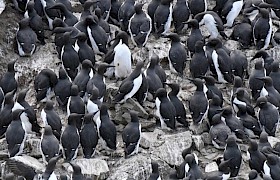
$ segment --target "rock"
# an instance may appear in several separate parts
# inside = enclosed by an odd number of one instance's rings
[[[140,146],[145,149],[152,147],[157,147],[163,144],[165,142],[163,141],[158,138],[158,137],[164,132],[158,129],[155,129],[154,132],[142,132],[141,137]]]
[[[233,40],[227,40],[224,45],[224,46],[230,50],[231,51],[238,49],[239,49],[239,45],[240,46],[238,42]]]
[[[193,135],[192,138],[193,141],[197,150],[199,151],[204,148],[204,143],[201,135]]]
[[[31,137],[33,138],[29,138],[26,140],[27,146],[30,150],[30,156],[35,157],[41,157],[40,145],[40,141],[42,141],[38,138]]]
[[[137,111],[139,114],[137,115],[144,118],[148,118],[149,115],[146,111],[138,102],[131,98],[130,98],[126,101],[129,103],[133,106],[133,110]]]
[[[208,132],[205,132],[201,134],[202,139],[204,143],[204,144],[209,145],[213,144],[212,143],[210,135]]]
[[[208,128],[207,121],[205,120],[203,120],[200,124],[196,125],[192,123],[190,124],[189,128],[193,133],[194,134],[199,135],[203,133],[204,132],[208,132]]]
[[[162,138],[164,141],[164,142],[161,146],[157,147],[152,150],[153,155],[157,156],[159,158],[167,163],[172,166],[175,165],[180,165],[183,160],[182,156],[181,154],[184,149],[189,148],[192,144],[192,140],[190,131],[185,131],[187,132],[178,133],[170,135],[166,135],[162,136]]]
[[[45,166],[40,162],[36,159],[30,156],[26,155],[23,155],[19,156],[11,157],[10,160],[20,162],[27,166],[28,167],[30,167],[35,170],[35,172],[41,173],[45,171]]]
[[[93,178],[96,179],[105,179],[108,177],[109,173],[109,168],[106,161],[102,159],[98,158],[90,159],[81,158],[83,159],[77,159],[73,161],[75,163],[81,167],[82,174]],[[69,173],[69,170],[72,168],[66,168],[68,171]]]
[[[218,166],[216,162],[210,162],[212,163],[208,163],[205,167],[205,170],[206,174],[208,172],[218,171]]]
[[[1,138],[3,139],[0,139],[0,150],[7,150],[7,142],[5,138]]]
[[[131,157],[127,159],[122,158],[117,162],[115,163],[113,168],[112,169],[112,173],[111,171],[109,178],[108,176],[108,180],[121,180],[130,178],[137,179],[148,179],[149,176],[151,171],[151,159],[146,156],[145,156],[140,153]]]
[[[279,138],[274,137],[270,136],[268,136],[268,142],[272,145],[270,146],[274,147],[276,143],[280,142]]]

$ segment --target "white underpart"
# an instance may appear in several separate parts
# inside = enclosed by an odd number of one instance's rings
[[[259,10],[255,9],[257,10],[253,10],[252,12],[246,14],[246,17],[247,15],[251,22],[254,21],[259,12]]]
[[[134,96],[137,91],[138,91],[141,86],[143,78],[141,73],[138,77],[133,80],[133,87],[131,91],[127,94],[125,95],[123,101],[122,99],[121,103],[126,101],[128,99]]]
[[[263,87],[260,93],[261,98],[262,97],[264,97],[268,96],[268,92],[265,87]]]
[[[222,176],[222,180],[226,180],[230,178],[230,173],[226,174],[223,174]]]
[[[29,16],[28,11],[25,11],[24,16],[24,18],[29,18]]]
[[[42,108],[41,114],[41,118],[43,122],[44,126],[48,125],[48,123],[45,110],[43,109]]]
[[[170,4],[169,11],[169,15],[167,20],[165,24],[164,25],[164,32],[162,34],[164,35],[170,32],[170,30],[172,19],[172,11],[173,7],[172,9],[172,4]]]
[[[43,132],[40,139],[40,142],[39,149],[42,156],[43,163],[46,165],[47,165],[47,163],[45,155],[43,152],[42,147],[42,142],[44,134]]]
[[[0,95],[1,93],[4,97],[4,93],[2,87],[0,87]],[[3,101],[1,105],[1,111],[4,107],[4,105],[5,99],[3,99]]]
[[[58,180],[54,172],[53,171],[48,180]]]
[[[267,161],[265,161],[263,166],[264,172],[264,174],[269,176],[270,177],[271,177],[270,170],[269,166],[267,165]]]
[[[204,84],[203,85],[203,90],[204,94],[206,94],[208,90],[207,86]]]
[[[17,35],[16,38],[18,49],[18,51],[20,56],[26,56],[26,55],[22,48],[20,43],[17,38]],[[16,33],[17,34],[19,30],[19,28]]]
[[[123,44],[121,39],[119,43],[114,49],[115,53],[114,59],[115,73],[115,77],[118,78],[126,78],[131,72],[131,54],[130,50],[124,42]]]
[[[227,19],[227,23],[223,26],[229,27],[233,27],[232,26],[235,19],[239,14],[243,6],[243,0],[239,0],[241,1],[237,1],[233,3],[231,11],[229,12],[226,18]]]
[[[236,98],[238,97],[235,97],[233,101],[233,108],[236,113],[240,110],[239,109],[236,104],[245,106],[246,108],[246,103],[241,101]]]
[[[88,26],[87,25],[87,30],[88,34],[92,47],[93,51],[97,54],[98,54],[102,53],[100,52],[98,47],[92,35],[92,32],[90,27]]]
[[[100,116],[99,108],[98,108],[97,104],[93,103],[90,99],[88,99],[87,104],[87,109],[88,113],[92,113],[95,114],[93,118],[93,119],[95,122],[95,124],[98,117],[99,116]]]
[[[29,121],[29,118],[28,118],[26,113],[24,111],[20,116],[21,121],[24,125],[27,133],[30,133],[28,134],[32,133],[32,125]],[[17,102],[14,104],[14,108],[13,106],[12,111],[14,111],[18,109],[22,109],[23,111],[24,107],[22,106]]]
[[[74,49],[78,54],[79,48],[80,50],[78,43],[77,44],[78,40],[75,41]]]
[[[138,154],[140,141],[141,141],[141,125],[139,122],[139,128],[140,136],[138,141],[136,145],[134,150],[130,155]]]
[[[105,71],[104,76],[111,78],[113,77],[115,69],[114,67],[109,67],[108,69],[107,67],[106,73]],[[110,65],[114,65],[114,60],[111,64],[110,62]]]
[[[210,34],[211,38],[217,38],[219,36],[219,32],[216,25],[216,22],[213,16],[209,14],[205,14],[203,18],[203,21],[207,29]]]
[[[99,115],[96,120],[96,126],[99,138],[100,136],[101,138],[100,134],[100,132],[101,122],[100,115]]]
[[[18,152],[15,156],[19,155],[23,153],[24,146],[27,136],[26,129],[24,124],[21,120],[22,127],[25,132],[24,134],[24,138],[21,144]]]
[[[47,14],[45,10],[45,9],[47,5],[45,0],[41,0],[41,3],[43,7],[44,14],[45,14],[48,21],[48,23],[50,30],[53,30],[53,23],[52,25],[53,19],[50,18]]]
[[[216,51],[217,50],[213,50],[212,54],[212,58],[214,65],[216,71],[218,76],[218,81],[222,83],[227,83],[227,81],[225,80],[223,75],[219,68],[218,59],[218,55]]]
[[[273,19],[269,18],[269,30],[267,35],[265,41],[264,47],[261,49],[265,49],[263,50],[267,49],[270,43],[272,32],[272,20]]]
[[[70,108],[71,96],[70,96],[67,103],[67,117],[69,117],[70,113],[71,115]]]
[[[205,13],[207,10],[207,0],[204,0],[205,9],[204,7],[205,10],[204,11]]]
[[[187,177],[187,173],[188,173],[190,168],[187,162],[185,165],[185,177]]]

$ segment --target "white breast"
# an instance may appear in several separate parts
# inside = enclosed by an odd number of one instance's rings
[[[241,1],[237,1],[233,3],[231,11],[229,12],[226,18],[227,19],[227,23],[224,25],[227,27],[232,27],[233,23],[235,19],[239,14],[243,6],[243,0],[239,0]]]

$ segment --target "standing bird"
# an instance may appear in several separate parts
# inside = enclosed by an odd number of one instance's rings
[[[101,101],[103,101],[103,99],[106,93],[106,85],[105,81],[104,74],[108,68],[113,67],[114,67],[113,65],[109,65],[105,63],[100,63],[102,64],[99,64],[97,71],[88,82],[86,88],[88,96],[91,96],[91,93],[93,89],[97,88],[99,92],[98,93],[98,99]]]
[[[54,5],[47,8],[48,10],[52,9],[50,10],[59,10],[59,13],[60,11],[63,18],[63,21],[69,26],[74,26],[78,21],[77,17],[68,9],[67,8],[64,4],[60,2],[56,2]]]
[[[218,82],[225,83],[232,83],[233,79],[233,75],[232,73],[233,67],[233,63],[229,55],[225,49],[223,47],[222,42],[219,38],[215,38],[209,40],[208,44],[214,45],[214,49],[211,54],[212,60],[211,64],[215,65],[214,66],[214,74],[218,75],[217,76]],[[211,66],[210,69],[211,71]]]
[[[17,82],[18,78],[17,71],[15,69],[15,62],[17,61],[11,61],[10,63],[9,61],[7,68],[7,72],[3,74],[3,75],[0,81],[0,87],[1,87],[4,94],[4,95],[8,93],[9,92],[16,92],[17,90],[18,84]]]
[[[63,35],[63,45],[62,47],[60,59],[62,62],[63,67],[67,73],[67,74],[73,81],[78,72],[79,63],[80,63],[78,54],[75,50],[70,39],[71,34],[72,30],[71,32],[65,32]]]
[[[150,62],[147,68],[144,73],[145,73],[146,78],[148,83],[148,90],[153,96],[159,88],[163,88],[163,83],[159,75],[156,71],[156,66],[159,60],[159,59],[158,55],[154,54],[153,54],[151,58]],[[166,77],[165,80],[166,82]]]
[[[45,102],[46,100],[51,98],[51,92],[53,88],[54,88],[58,81],[56,74],[51,70],[49,69],[44,69],[40,71],[38,75],[36,75],[34,82],[34,86],[36,93],[36,98],[37,102]]]
[[[183,125],[183,126],[188,127],[188,123],[186,119],[186,111],[185,107],[183,103],[177,96],[180,90],[180,88],[179,84],[173,83],[166,83],[171,89],[172,90],[168,93],[168,97],[172,103],[175,108],[176,112],[176,116],[175,117],[176,121]]]
[[[237,115],[238,117],[240,114],[240,106],[244,106],[248,114],[252,115],[250,116],[255,116],[255,112],[253,107],[251,103],[251,99],[247,96],[247,91],[243,88],[237,88],[235,93],[234,94],[232,98],[232,105],[233,109]]]
[[[186,177],[190,177],[188,178],[194,180],[199,179],[204,179],[204,175],[202,171],[198,165],[198,163],[197,163],[194,155],[193,154],[190,154],[186,155],[186,156],[184,160],[186,162],[185,169],[186,173]]]
[[[41,137],[40,146],[40,151],[42,155],[43,161],[43,162],[47,164],[50,160],[52,158],[58,156],[60,147],[59,144],[59,140],[54,136],[53,131],[51,127],[52,126],[46,125],[44,128],[44,132]]]
[[[231,133],[231,129],[222,121],[221,113],[217,113],[219,114],[214,115],[211,122],[212,126],[210,128],[209,135],[210,133],[211,141],[212,143],[215,148],[220,149],[225,149],[226,143],[227,138],[229,137]]]
[[[244,127],[242,123],[243,122],[239,120],[232,111],[232,107],[231,106],[227,106],[223,108],[222,117],[224,119],[222,119],[231,130],[231,131],[235,133],[236,137],[243,140],[247,139],[247,137],[244,131]]]
[[[251,115],[247,113],[247,110],[245,106],[241,105],[237,104],[239,105],[237,105],[239,109],[239,113],[238,117],[239,119],[242,123],[244,127],[245,132],[250,136],[248,137],[260,136],[261,132],[261,129],[260,124],[257,118],[252,116]]]
[[[108,147],[111,150],[116,150],[116,136],[117,134],[115,125],[110,118],[108,113],[108,109],[106,105],[102,104],[100,110],[100,116],[98,117],[96,121],[97,127],[97,131],[100,139],[104,148]]]
[[[158,6],[160,5],[161,0],[153,0],[148,4],[147,11],[147,12],[150,17],[152,21],[152,32],[155,32],[155,26],[154,15]]]
[[[217,114],[220,113],[222,111],[222,107],[221,104],[223,103],[219,96],[213,93],[212,92],[212,96],[210,100],[209,101],[209,108],[207,113],[208,121],[209,119],[209,124],[212,125],[212,119],[216,113]]]
[[[191,59],[190,66],[189,66],[191,74],[193,78],[199,78],[200,76],[204,76],[207,72],[209,68],[209,65],[208,60],[206,56],[205,52],[203,48],[204,47],[204,43],[201,41],[197,41],[196,40],[194,53]]]
[[[199,24],[198,20],[194,19],[190,19],[192,20],[187,21],[187,24],[191,29],[189,36],[189,38],[187,40],[187,47],[191,54],[193,54],[195,51],[195,46],[197,41],[201,41],[204,42],[204,38],[202,34],[200,29],[199,28]]]
[[[67,113],[68,117],[71,113],[84,114],[85,114],[85,105],[83,100],[79,95],[79,91],[78,86],[74,84],[74,85],[71,86],[71,92],[70,96],[68,100],[67,107]]]
[[[210,34],[210,38],[216,38],[220,35],[223,37],[227,38],[226,34],[224,32],[224,28],[223,23],[221,19],[218,14],[212,11],[205,11],[207,12],[202,12],[197,14],[194,18],[195,19],[202,25],[203,24],[205,24],[207,30]]]
[[[21,116],[22,122],[25,126],[27,133],[31,133],[33,130],[33,132],[40,133],[40,131],[41,127],[38,124],[37,120],[36,113],[33,107],[29,105],[29,104],[25,99],[28,89],[22,89],[18,94],[17,100],[16,101],[12,110],[13,111],[17,109],[25,109],[25,113],[24,111]]]
[[[140,47],[140,48],[145,46],[152,29],[152,23],[151,19],[148,14],[144,12],[142,8],[144,4],[138,3],[134,6],[135,12],[135,14],[130,18],[128,28],[129,33],[131,37],[131,39],[135,46]]]
[[[270,43],[272,34],[272,20],[270,16],[270,14],[268,10],[263,8],[259,8],[259,14],[260,16],[253,25],[253,35],[254,43],[259,51],[259,49],[267,49]]]
[[[243,0],[228,0],[225,4],[221,12],[222,17],[226,19],[226,24],[223,25],[226,27],[232,27],[234,22],[234,21],[241,11],[243,6]]]
[[[200,76],[205,80],[205,84],[207,88],[207,92],[206,92],[208,100],[209,99],[211,99],[213,93],[220,97],[221,102],[220,106],[222,106],[223,102],[223,98],[224,100],[222,93],[222,91],[215,85],[216,83],[216,81],[213,76]]]
[[[42,108],[41,114],[41,118],[45,126],[49,125],[51,128],[53,132],[53,133],[59,141],[61,134],[62,126],[61,119],[56,111],[54,110],[53,103],[51,100],[47,100],[45,106],[43,110]]]
[[[189,2],[189,6],[192,16],[194,17],[199,13],[207,11],[207,1],[205,0],[190,0]]]
[[[230,171],[231,172],[230,177],[236,177],[238,175],[242,160],[241,152],[234,136],[229,136],[227,140],[226,148],[223,155],[225,161],[229,159],[231,159],[229,163]]]
[[[267,77],[270,73],[272,69],[272,63],[274,62],[274,58],[270,55],[264,50],[261,50],[257,51],[257,52],[251,60],[251,61],[257,58],[262,58],[264,63],[264,67],[266,71],[266,73]]]
[[[115,97],[115,100],[113,101],[122,103],[124,102],[128,99],[133,97],[139,90],[143,82],[142,67],[143,69],[144,63],[140,61],[139,61],[136,66],[136,67],[132,73],[124,80],[122,82],[119,88],[118,93]]]
[[[81,129],[80,134],[80,142],[83,150],[83,154],[85,158],[90,158],[94,155],[96,146],[97,146],[98,140],[98,136],[96,128],[93,122],[93,113],[89,113],[84,116],[84,122]]]
[[[80,117],[80,115],[75,113],[68,115],[68,122],[63,132],[62,133],[60,141],[63,148],[62,151],[64,158],[66,162],[69,162],[75,159],[77,155],[80,142],[80,138],[78,130],[76,124],[77,119],[81,118]]]
[[[60,67],[59,72],[58,82],[57,83],[54,88],[54,92],[56,97],[56,101],[58,102],[59,106],[64,107],[62,108],[66,107],[68,100],[70,96],[72,83],[70,78],[68,77],[66,72],[64,68]]]
[[[271,66],[272,66],[272,70],[270,74],[269,75],[271,78],[272,79],[274,88],[280,93],[280,77],[279,79],[280,75],[279,66],[279,62],[275,61],[276,62],[273,62]]]
[[[105,30],[100,26],[99,26],[97,21],[94,18],[94,16],[87,16],[85,20],[87,24],[87,34],[88,34],[92,49],[93,49],[95,54],[105,54],[107,53],[107,49],[106,47],[109,37]]]
[[[249,158],[249,166],[250,168],[255,170],[259,173],[263,172],[263,166],[266,159],[266,157],[263,153],[262,154],[258,148],[258,145],[256,141],[252,140],[250,140],[249,143],[249,147],[247,153],[247,154]]]
[[[233,74],[236,76],[238,76],[242,78],[243,80],[248,74],[248,63],[246,55],[241,51],[239,50],[235,50],[230,53],[230,57],[233,63]]]
[[[5,95],[4,103],[4,107],[3,105],[1,112],[0,110],[0,137],[2,137],[5,133],[12,120],[12,109],[14,106],[14,102],[13,97],[14,99],[14,93],[12,92],[10,92]]]
[[[29,1],[27,5],[27,10],[24,16],[27,18],[28,16],[29,20],[30,18],[29,25],[33,30],[36,33],[37,37],[37,38],[41,43],[43,46],[45,43],[45,39],[44,26],[43,21],[41,16],[39,16],[34,8],[35,3],[33,1]]]
[[[56,174],[54,172],[57,161],[60,159],[60,156],[56,156],[58,157],[54,157],[49,160],[46,166],[46,168],[44,172],[42,173],[44,174],[39,174],[38,179],[51,180],[57,180]]]
[[[102,17],[105,21],[108,21],[110,13],[111,7],[112,7],[111,4],[111,0],[105,0],[101,1],[97,1],[97,8],[100,8]]]
[[[22,124],[20,116],[24,111],[25,110],[19,109],[12,112],[12,121],[10,125],[8,127],[6,133],[6,140],[8,145],[8,149],[9,157],[13,157],[22,154],[24,148],[24,144],[26,139],[27,132],[26,134],[25,126]]]
[[[141,138],[141,125],[139,122],[139,120],[137,114],[134,112],[130,112],[131,120],[131,122],[127,124],[122,133],[122,138],[124,143],[124,147],[125,157],[128,157],[132,155],[137,154],[139,150],[139,146]]]
[[[173,104],[169,99],[167,96],[167,93],[165,89],[163,88],[159,88],[156,92],[155,96],[156,100],[155,99],[156,105],[156,114],[159,118],[161,123],[161,128],[168,128],[175,129],[176,115],[176,110]]]
[[[280,170],[279,157],[276,155],[272,154],[268,154],[267,156],[267,160],[265,162],[263,167],[264,171],[264,174],[268,176],[272,179],[275,180],[280,178],[279,172]]]
[[[183,74],[183,72],[186,66],[187,53],[185,48],[183,44],[180,42],[180,38],[178,34],[174,33],[172,33],[166,36],[166,37],[171,39],[171,46],[169,50],[169,55],[168,55],[170,70],[174,73],[178,73],[181,77]]]
[[[118,33],[115,39],[115,40],[117,44],[114,48],[112,53],[113,59],[113,64],[115,67],[114,73],[116,78],[125,78],[131,73],[131,69],[132,55],[130,50],[128,46],[128,36],[126,32],[122,31]]]
[[[95,65],[95,54],[93,50],[88,44],[88,39],[87,34],[86,34],[83,32],[79,32],[75,38],[77,38],[76,44],[75,48],[78,48],[76,49],[74,49],[78,52],[79,60],[81,64],[86,59],[90,60],[93,66]]]
[[[257,100],[256,104],[260,109],[258,114],[258,118],[265,131],[271,136],[275,136],[276,130],[278,125],[279,117],[279,112],[277,108],[272,104],[269,102],[268,101],[266,97],[259,97]]]
[[[120,24],[121,30],[127,32],[129,24],[129,21],[131,17],[132,17],[135,12],[134,6],[135,4],[135,0],[125,0],[122,4],[120,8],[119,9],[118,13],[118,17]]]
[[[155,32],[157,36],[158,37],[162,35],[166,35],[170,30],[172,19],[172,7],[173,9],[172,2],[174,0],[161,0],[160,4],[157,8],[154,14],[154,20]]]
[[[86,90],[87,85],[89,80],[93,77],[93,67],[94,69],[92,62],[89,60],[84,60],[82,63],[82,67],[81,69],[73,81],[73,84],[77,85],[79,90],[79,95],[82,97],[84,97]]]
[[[278,91],[274,88],[272,80],[269,76],[265,76],[267,77],[263,77],[257,78],[263,81],[264,82],[264,86],[261,91],[260,96],[263,96],[267,97],[267,100],[278,108],[280,107],[280,95]]]
[[[255,101],[260,95],[260,93],[264,85],[264,83],[263,81],[258,79],[258,78],[263,77],[267,76],[266,75],[264,68],[263,63],[261,60],[257,60],[255,64],[255,68],[252,71],[249,77],[249,88],[251,89],[252,97]]]
[[[89,98],[88,99],[86,106],[87,110],[88,113],[92,113],[93,115],[93,120],[96,122],[97,117],[101,116],[100,115],[100,108],[102,104],[101,100],[99,98],[99,90],[97,88],[93,88],[90,94],[91,94]]]
[[[207,98],[206,93],[204,90],[204,84],[202,80],[197,78],[192,80],[191,80],[195,85],[197,87],[195,92],[194,92],[193,96],[190,97],[189,103],[189,107],[190,111],[193,121],[194,124],[199,124],[204,120],[208,110],[209,106]]]
[[[48,7],[53,7],[51,6],[55,5],[55,1],[53,0],[40,0],[43,8],[44,15],[46,16],[48,23],[49,29],[52,30],[53,30],[53,22],[56,17],[58,18],[60,17],[60,13],[59,10],[55,9],[51,9]]]
[[[188,6],[188,2],[185,0],[178,0],[175,5],[173,11],[172,18],[174,25],[176,33],[180,34],[184,28],[185,25],[189,19],[190,14],[190,10]]]
[[[102,27],[105,31],[107,34],[110,40],[110,33],[111,35],[110,27],[109,23],[102,17],[102,13],[100,8],[98,7],[96,8],[95,8],[94,12],[98,19],[98,25]]]
[[[35,32],[31,29],[30,24],[30,19],[28,18],[23,18],[19,23],[19,27],[16,33],[16,35],[17,49],[20,56],[31,56],[35,52],[36,46],[37,36]]]
[[[159,172],[158,166],[159,166],[157,162],[153,161],[151,163],[152,169],[152,173],[150,175],[148,180],[160,180],[161,178]]]
[[[109,23],[117,25],[118,24],[119,24],[118,14],[119,10],[119,9],[121,6],[121,2],[118,0],[111,0],[111,4],[110,15],[108,21]]]
[[[72,179],[75,180],[81,180],[85,179],[85,178],[82,173],[81,171],[81,167],[76,164],[72,163],[70,163],[73,169]]]
[[[234,26],[233,31],[231,35],[231,36],[234,40],[238,41],[242,49],[248,49],[252,42],[253,36],[253,29],[250,20],[247,18],[243,18],[241,22],[242,23],[236,23],[238,24]]]

